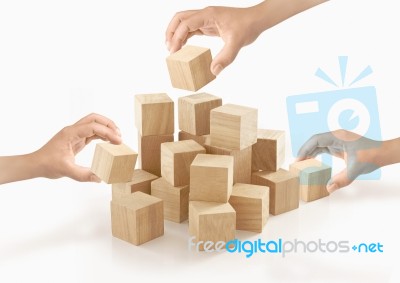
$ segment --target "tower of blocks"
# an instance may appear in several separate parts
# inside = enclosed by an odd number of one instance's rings
[[[169,142],[161,144],[161,178],[156,180],[151,183],[151,195],[161,198],[164,202],[164,217],[168,220],[179,223],[188,219],[189,190],[190,176],[190,166],[192,162],[199,153],[205,153],[205,149],[193,140],[185,140],[183,141]]]
[[[166,61],[171,81],[173,87],[192,91],[196,91],[216,78],[210,71],[210,67],[212,60],[211,51],[207,48],[192,46],[184,46],[182,49],[167,57]]]
[[[170,97],[166,94],[163,93],[159,94],[141,94],[135,96],[135,123],[138,130],[139,163],[141,168],[157,176],[161,176],[161,144],[165,142],[172,142],[174,139],[174,103]]]
[[[232,192],[233,180],[233,157],[229,156],[204,154],[198,154],[191,164],[190,171],[190,186],[189,223],[189,232],[197,245],[199,250],[204,250],[204,243],[211,240],[214,244],[221,241],[227,242],[234,239],[236,226],[236,212],[228,202]]]
[[[256,172],[252,174],[252,183],[257,185],[261,185],[269,187],[269,214],[276,215],[293,210],[299,207],[299,181],[297,175],[294,174],[283,169],[279,169],[279,170],[275,172],[271,171],[262,171]]]
[[[325,197],[329,195],[328,191],[326,190],[326,186],[331,177],[331,166],[326,165],[319,161],[314,159],[310,159],[306,160],[300,161],[290,165],[290,171],[299,176],[300,188],[300,199],[303,201],[308,202],[316,200]]]
[[[285,160],[285,131],[258,129],[258,109],[238,105],[222,104],[222,98],[206,93],[193,94],[178,98],[179,140],[174,142],[174,102],[166,93],[135,95],[135,122],[138,132],[139,155],[125,145],[97,144],[91,170],[105,182],[112,185],[111,216],[112,235],[137,246],[164,235],[164,220],[180,223],[189,220],[189,232],[199,250],[208,250],[221,243],[235,239],[235,229],[261,233],[266,225],[269,215],[277,215],[299,208],[299,199],[307,202],[327,196],[326,185],[331,176],[331,168],[316,160],[306,160],[292,164],[289,171],[282,168]],[[189,90],[197,90],[215,78],[210,72],[211,54],[207,48],[188,46],[166,58],[173,86]],[[140,169],[135,169],[137,157]]]

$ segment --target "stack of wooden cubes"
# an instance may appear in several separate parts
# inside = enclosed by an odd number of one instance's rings
[[[91,170],[104,181],[112,186],[111,217],[113,236],[129,242],[135,245],[139,245],[163,235],[164,231],[164,220],[180,223],[189,219],[189,233],[197,243],[199,250],[204,250],[206,242],[213,244],[208,249],[218,242],[227,242],[235,239],[235,229],[261,233],[267,222],[269,214],[276,215],[299,208],[299,198],[307,202],[327,196],[325,186],[331,176],[331,168],[314,159],[302,161],[291,165],[289,171],[282,168],[285,160],[285,132],[277,130],[258,129],[258,109],[232,104],[223,104],[221,98],[207,93],[198,93],[178,98],[178,122],[179,126],[178,141],[174,141],[174,102],[166,93],[135,95],[135,123],[138,131],[139,169],[134,170],[138,154],[125,145],[114,145],[103,143],[97,145]],[[209,70],[212,55],[207,48],[187,47],[170,56],[167,61],[172,83],[176,87],[191,90],[196,90],[214,79]]]

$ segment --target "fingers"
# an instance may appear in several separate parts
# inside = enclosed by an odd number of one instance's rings
[[[91,140],[99,138],[105,140],[105,141],[109,141],[114,144],[120,144],[122,141],[121,136],[114,130],[104,125],[100,124],[96,122],[89,122],[89,123],[77,125],[78,126],[73,126],[76,135],[81,138],[89,139],[89,143]]]
[[[99,183],[101,182],[100,178],[96,176],[93,172],[91,172],[89,168],[79,166],[75,164],[71,164],[66,167],[67,171],[65,175],[70,178],[80,182],[95,182]]]
[[[353,179],[350,179],[348,173],[348,169],[346,168],[334,176],[332,178],[328,183],[326,188],[329,193],[332,193],[337,190],[346,186],[347,186],[352,183]]]
[[[195,10],[191,10],[189,11],[185,11],[177,13],[175,15],[170,22],[167,28],[165,35],[166,39],[165,39],[168,50],[171,50],[171,42],[176,30],[180,24],[181,22],[194,13],[198,11]]]
[[[84,124],[94,122],[105,126],[116,131],[116,132],[120,132],[119,129],[113,121],[106,117],[95,113],[93,113],[86,116],[74,124],[77,125]]]
[[[333,136],[330,132],[326,132],[328,133],[317,134],[313,136],[305,142],[298,152],[297,162],[298,161],[299,161],[311,158],[317,156],[314,154],[319,153],[318,147],[319,148],[326,148],[321,151],[326,153],[328,149],[329,153],[331,150],[336,151],[341,149],[341,144],[336,141]]]
[[[175,28],[173,32],[169,31],[170,40],[167,40],[167,45],[169,48],[169,52],[173,53],[181,49],[184,44],[187,40],[190,35],[196,34],[198,30],[204,26],[204,20],[203,13],[199,12],[190,11],[180,15],[177,20],[176,18],[173,23],[171,28]]]
[[[242,47],[242,45],[238,42],[234,40],[231,40],[227,41],[223,48],[220,52],[214,59],[211,64],[210,69],[211,67],[211,72],[216,76],[220,74],[220,72],[234,61],[239,52]]]

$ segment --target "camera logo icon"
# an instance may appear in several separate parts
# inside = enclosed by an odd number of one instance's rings
[[[302,145],[311,137],[316,134],[342,129],[354,132],[364,137],[381,141],[381,132],[376,91],[375,86],[369,86],[353,88],[351,86],[372,73],[371,67],[367,66],[346,88],[342,88],[331,91],[304,94],[289,96],[286,101],[293,156],[297,156],[297,154]],[[339,56],[339,64],[343,87],[344,85],[348,56]],[[380,169],[368,174],[360,175],[358,179],[369,180],[379,180],[381,174]],[[319,67],[315,75],[327,82],[337,87],[339,86]],[[322,158],[323,162],[332,166],[332,156],[323,153]]]

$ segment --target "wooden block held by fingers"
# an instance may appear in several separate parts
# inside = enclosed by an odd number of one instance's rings
[[[253,145],[257,140],[257,122],[258,110],[254,108],[230,104],[228,104],[212,109],[211,111],[210,122],[210,137],[211,145],[233,150],[240,150]]]
[[[198,154],[190,166],[190,200],[201,201],[221,202],[224,203],[228,202],[230,196],[232,191],[233,181],[233,157],[231,156],[204,154]]]
[[[294,163],[290,165],[290,171],[297,175],[299,177],[300,187],[300,199],[306,202],[308,202],[319,199],[325,197],[329,195],[328,191],[326,190],[326,186],[331,177],[331,167],[315,159],[309,159]]]
[[[186,141],[170,142],[161,144],[161,175],[172,185],[176,187],[179,186],[189,185],[190,173],[190,166],[192,162],[195,158],[197,154],[201,153],[205,153],[205,149],[199,144],[192,140],[184,140]]]
[[[98,143],[95,150],[94,157],[92,162],[91,171],[101,179],[108,184],[121,183],[127,182],[131,181],[134,170],[136,163],[137,157],[137,153],[124,144],[119,145],[115,145],[110,143]]]
[[[178,51],[170,55],[166,59],[167,65],[172,85],[175,88],[183,89],[192,91],[196,91],[215,79],[215,77],[211,72],[210,67],[212,60],[211,52],[210,49],[201,47],[187,45]]]
[[[265,171],[277,171],[283,164],[285,160],[285,132],[277,130],[269,130],[259,129],[257,133],[257,141],[252,147],[252,171],[258,171],[260,170]]]
[[[174,103],[168,95],[164,93],[160,93],[158,94],[141,94],[135,95],[135,124],[141,136],[160,135],[167,135],[174,134]]]
[[[233,183],[244,183],[251,184],[251,176],[252,170],[251,172],[252,158],[252,147],[250,146],[244,149],[240,150],[231,150],[223,148],[210,145],[210,141],[211,140],[207,139],[204,145],[207,154],[222,155],[231,155],[234,159],[234,164]]]
[[[135,169],[131,181],[127,183],[117,183],[112,185],[112,199],[114,200],[125,197],[135,192],[140,191],[147,194],[151,195],[151,182],[160,177],[140,169]]]
[[[236,212],[236,229],[261,233],[269,217],[269,188],[266,186],[236,183],[233,187],[232,194],[229,200],[229,202]]]
[[[141,192],[136,192],[123,199],[116,201],[111,201],[111,210],[112,236],[131,243],[135,245],[139,245],[161,236],[164,234],[163,201],[153,196],[151,196]]]
[[[139,157],[138,155],[140,168],[160,177],[161,175],[161,144],[167,142],[174,142],[174,134],[167,135],[141,136],[139,133],[138,137]]]
[[[252,183],[254,184],[268,186],[270,190],[269,203],[269,211],[271,215],[276,215],[293,210],[299,207],[299,182],[298,177],[294,174],[284,169],[280,169],[276,172],[268,171],[264,171],[254,172],[252,175]]]
[[[186,140],[193,140],[195,141],[202,146],[204,146],[206,142],[210,139],[210,135],[204,135],[198,136],[187,133],[183,131],[180,131],[178,134],[178,139],[179,141]]]
[[[191,95],[187,96],[178,98],[178,113],[179,129],[187,133],[198,136],[210,134],[210,111],[213,109],[222,105],[222,99],[213,95],[206,93],[199,93]]]
[[[202,251],[207,251],[213,249],[221,249],[225,248],[225,243],[235,239],[236,217],[236,212],[229,203],[221,203],[197,201],[190,201],[189,206],[189,233],[192,237],[193,241],[192,242],[196,249]]]
[[[179,223],[188,219],[189,192],[189,185],[177,187],[175,187],[168,183],[165,179],[161,177],[151,183],[151,195],[152,195],[163,200],[164,204],[164,219],[178,223]]]

